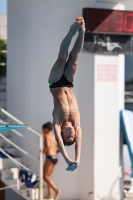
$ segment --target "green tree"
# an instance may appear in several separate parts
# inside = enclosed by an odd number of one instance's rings
[[[0,76],[5,76],[6,74],[6,53],[7,55],[6,47],[7,49],[6,41],[0,38]]]

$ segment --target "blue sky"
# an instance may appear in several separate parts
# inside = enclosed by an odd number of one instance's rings
[[[7,0],[0,0],[0,13],[7,13]]]

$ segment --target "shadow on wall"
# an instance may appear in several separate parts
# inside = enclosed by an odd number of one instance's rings
[[[90,191],[88,194],[89,196],[89,200],[94,200],[92,199],[99,200],[120,200],[120,195],[118,194],[112,195],[112,193],[116,183],[118,182],[116,181],[119,181],[121,177],[120,173],[119,175],[114,181],[110,190],[108,198],[106,195],[106,197],[98,194],[96,194]]]

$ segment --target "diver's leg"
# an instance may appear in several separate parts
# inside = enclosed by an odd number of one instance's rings
[[[74,77],[77,69],[78,63],[78,58],[82,49],[84,42],[84,40],[85,26],[84,19],[82,17],[78,17],[80,18],[77,18],[82,25],[81,26],[79,29],[78,37],[77,38],[73,48],[70,53],[69,56],[68,60],[65,67],[64,74],[67,79],[72,82],[74,81]]]
[[[74,22],[71,26],[69,31],[65,38],[63,40],[61,44],[60,49],[57,60],[56,61],[54,65],[51,70],[49,77],[49,81],[51,82],[55,82],[59,80],[63,74],[64,72],[64,70],[66,63],[68,55],[68,49],[70,45],[72,39],[75,34],[80,27],[81,26],[80,23],[76,22]]]

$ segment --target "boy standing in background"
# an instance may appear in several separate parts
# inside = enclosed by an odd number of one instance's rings
[[[42,130],[44,135],[44,148],[43,152],[46,156],[46,159],[44,164],[43,173],[43,178],[44,180],[47,184],[48,191],[48,195],[44,198],[47,199],[53,199],[52,194],[52,190],[54,190],[55,194],[54,200],[58,200],[59,195],[61,192],[55,185],[51,179],[51,177],[50,177],[58,161],[57,155],[60,151],[58,150],[58,146],[54,135],[52,131],[53,127],[52,123],[51,122],[47,122],[42,126]]]

